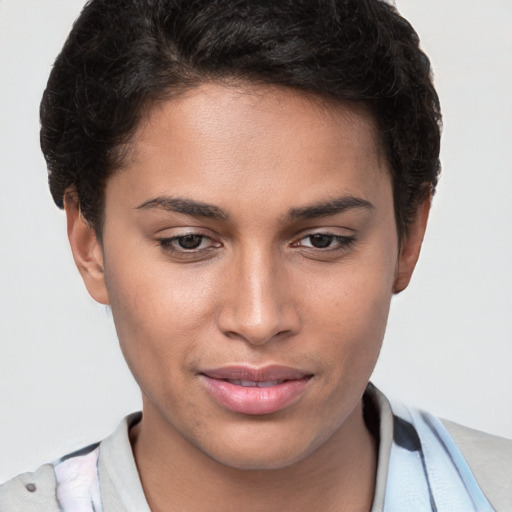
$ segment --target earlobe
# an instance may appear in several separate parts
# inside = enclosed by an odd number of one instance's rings
[[[74,260],[81,275],[85,285],[91,297],[101,304],[109,304],[108,292],[106,287],[104,270],[103,253],[101,245],[97,238],[93,228],[88,224],[81,214],[77,196],[71,190],[65,193],[64,204],[67,220],[67,232]]]
[[[408,232],[402,243],[398,260],[394,284],[393,289],[393,293],[399,293],[405,289],[408,285],[415,267],[418,260],[427,224],[431,202],[431,194],[419,205],[414,218],[409,227]]]

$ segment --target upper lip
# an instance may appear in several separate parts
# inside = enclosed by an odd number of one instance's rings
[[[294,380],[312,376],[312,373],[295,368],[277,365],[271,365],[257,368],[243,365],[233,365],[224,367],[202,370],[200,373],[214,379],[243,380],[255,382],[265,382],[279,380]]]

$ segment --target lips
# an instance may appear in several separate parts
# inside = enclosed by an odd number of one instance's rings
[[[201,371],[200,377],[210,395],[222,406],[231,411],[243,414],[254,415],[269,414],[277,412],[297,401],[306,389],[313,374],[289,367],[279,366],[269,366],[261,368],[253,368],[245,366],[230,366],[226,367]]]
[[[282,380],[260,381],[239,380],[227,379],[225,380],[232,384],[241,386],[246,387],[259,387],[261,388],[266,387],[270,387],[286,382]]]

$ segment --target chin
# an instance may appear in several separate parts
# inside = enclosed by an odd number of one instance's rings
[[[260,453],[253,456],[246,454],[242,454],[230,456],[223,454],[221,458],[216,459],[216,461],[226,467],[239,471],[275,471],[287,468],[294,465],[304,458],[304,456],[281,456],[275,453],[272,453],[267,456],[264,456]]]
[[[212,449],[203,452],[207,456],[226,467],[243,471],[259,471],[278,470],[290,467],[304,459],[315,450],[316,445],[305,439],[298,439],[293,442],[291,434],[287,436],[275,436],[270,440],[262,436],[257,443],[254,436],[250,439],[237,439],[234,435],[229,444],[222,443]]]

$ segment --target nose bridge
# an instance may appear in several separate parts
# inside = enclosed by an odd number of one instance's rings
[[[252,245],[240,251],[235,261],[232,265],[232,271],[229,281],[230,289],[224,302],[219,317],[219,326],[228,336],[242,338],[252,344],[264,344],[279,334],[292,333],[297,327],[296,316],[286,291],[286,274],[281,267],[280,258],[269,248],[256,247]]]

